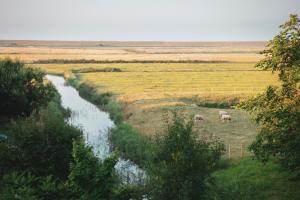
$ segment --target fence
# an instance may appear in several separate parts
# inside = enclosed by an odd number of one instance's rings
[[[238,143],[240,144],[228,144],[225,146],[226,150],[225,156],[229,159],[240,157],[243,157],[252,155],[252,154],[248,149],[248,145],[247,145],[243,143]]]

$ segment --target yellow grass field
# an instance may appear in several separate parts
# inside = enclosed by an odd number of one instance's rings
[[[254,67],[255,63],[203,63],[197,64],[175,63],[152,63],[148,64],[136,63],[128,63],[124,64],[55,64],[33,65],[54,73],[61,73],[84,69],[95,70],[99,70],[107,68],[118,68],[123,72],[99,72],[79,73],[80,81],[95,86],[101,92],[111,92],[115,94],[115,98],[123,103],[125,120],[137,128],[143,134],[150,136],[160,131],[164,123],[163,118],[163,113],[177,109],[185,115],[187,119],[193,117],[194,114],[201,114],[205,116],[204,122],[196,126],[201,132],[214,134],[225,142],[227,150],[231,145],[231,156],[236,157],[240,156],[241,152],[241,145],[243,150],[243,155],[249,154],[247,147],[255,137],[256,133],[256,127],[247,114],[239,110],[231,109],[227,109],[233,118],[232,123],[223,123],[218,118],[218,109],[195,106],[193,102],[186,101],[185,98],[198,98],[206,100],[220,101],[230,99],[236,97],[244,99],[259,94],[269,85],[278,85],[279,83],[275,75],[270,72],[261,70]]]
[[[132,102],[138,100],[152,99],[173,98],[192,97],[196,96],[205,97],[233,96],[246,97],[252,96],[262,92],[268,85],[278,85],[277,77],[269,72],[260,70],[254,67],[254,63],[201,63],[197,64],[183,63],[151,63],[147,64],[137,63],[128,63],[124,64],[37,64],[32,66],[41,68],[51,73],[60,73],[69,72],[76,70],[88,69],[92,71],[108,68],[118,68],[123,72],[101,72],[79,73],[81,80],[97,86],[101,92],[111,92],[115,94],[118,99],[127,102]]]
[[[113,72],[107,72],[89,73],[81,74],[81,81],[88,82],[99,86],[101,91],[109,91],[118,95],[118,99],[123,101],[130,102],[138,100],[149,99],[174,98],[201,96],[220,96],[250,96],[261,92],[265,89],[267,85],[276,84],[276,78],[268,72],[256,71],[239,71],[231,72],[225,71],[203,72],[173,72],[123,72],[119,73]]]
[[[99,92],[112,92],[115,98],[122,103],[125,120],[133,125],[143,134],[150,136],[161,131],[163,124],[163,112],[170,112],[175,109],[179,110],[187,119],[196,114],[202,114],[206,119],[195,127],[203,133],[211,133],[225,141],[226,147],[232,146],[231,152],[235,157],[240,155],[241,145],[246,155],[246,148],[256,136],[256,127],[247,114],[239,110],[233,109],[227,109],[233,119],[231,123],[222,123],[218,118],[218,108],[208,108],[195,105],[195,100],[214,101],[227,101],[234,98],[245,99],[256,95],[264,91],[268,85],[278,85],[279,83],[275,75],[270,72],[261,70],[254,67],[256,62],[262,58],[258,52],[263,50],[265,43],[261,42],[199,42],[181,43],[139,42],[135,43],[119,42],[48,42],[36,41],[0,42],[0,58],[8,56],[12,58],[18,58],[25,61],[34,67],[43,69],[48,73],[58,74],[69,73],[76,73],[82,82],[95,86]],[[82,64],[78,63],[72,64],[30,64],[36,61],[49,59],[78,60],[82,59],[87,60],[95,59],[100,61],[113,60],[135,61],[135,63],[110,63],[96,64],[88,63]],[[153,61],[157,60],[186,61],[192,60],[207,61],[211,63],[141,63],[146,60]],[[118,69],[118,72],[103,72],[103,69]]]
[[[82,59],[89,60],[123,60],[127,61],[134,60],[140,61],[147,60],[171,60],[175,61],[190,60],[215,61],[248,62],[255,62],[262,58],[258,52],[264,49],[265,42],[131,42],[83,42],[31,41],[0,41],[0,58],[7,57],[16,58],[24,61],[28,63],[40,60],[58,59],[71,60],[78,60]]]

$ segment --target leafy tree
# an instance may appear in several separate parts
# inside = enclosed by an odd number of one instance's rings
[[[279,34],[272,39],[268,44],[266,49],[262,53],[266,57],[255,66],[266,70],[270,70],[278,75],[281,85],[280,87],[268,86],[266,92],[248,101],[241,104],[240,107],[248,111],[254,115],[256,121],[260,126],[260,131],[255,141],[250,147],[257,157],[263,161],[267,161],[272,156],[277,157],[283,166],[299,175],[300,175],[300,92],[300,87],[299,83],[300,79],[300,21],[297,15],[290,15],[289,21],[280,26],[281,30]]]
[[[224,145],[217,140],[210,140],[203,137],[199,139],[199,135],[193,130],[193,121],[185,123],[183,119],[176,114],[175,114],[174,119],[168,124],[164,134],[157,139],[157,153],[156,151],[149,171],[150,181],[152,187],[151,195],[154,199],[165,200],[163,199],[182,200],[204,199],[208,191],[208,187],[212,182],[211,172],[214,170],[222,154],[224,147]]]
[[[119,183],[114,167],[117,161],[117,157],[115,156],[109,157],[102,162],[99,158],[95,157],[91,148],[90,147],[86,147],[84,143],[79,141],[80,142],[74,142],[73,153],[73,161],[71,165],[71,172],[69,176],[69,180],[71,185],[74,189],[79,195],[81,199],[98,199],[103,200],[108,199],[112,199]]]
[[[37,110],[42,106],[46,106],[53,97],[55,92],[54,87],[50,84],[46,84],[43,79],[45,75],[44,72],[32,68],[26,67],[24,63],[17,61],[13,61],[9,59],[4,60],[0,61],[0,115],[18,116],[23,115],[28,116],[32,111]]]
[[[4,176],[0,183],[0,195],[1,199],[29,199],[36,200],[38,199],[36,195],[35,194],[35,189],[32,187],[33,183],[37,181],[36,177],[35,177],[30,174],[19,174],[14,172]]]
[[[69,165],[72,159],[72,140],[78,140],[82,135],[81,131],[65,123],[64,118],[57,103],[51,102],[47,108],[37,113],[33,113],[30,117],[13,122],[10,126],[8,133],[8,140],[4,143],[0,143],[0,176],[13,170],[22,172],[24,171],[29,172],[33,175],[38,176],[45,176],[52,175],[56,178],[62,179],[67,179],[69,172]]]
[[[62,200],[79,199],[74,194],[70,187],[66,183],[68,182],[63,182],[56,179],[51,176],[43,177],[37,177],[29,173],[23,173],[13,172],[5,175],[0,182],[0,195],[1,199],[16,199],[44,200],[48,200],[53,199]]]

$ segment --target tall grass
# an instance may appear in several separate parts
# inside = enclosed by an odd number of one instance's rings
[[[256,160],[254,160],[248,157],[238,160],[233,160],[227,168],[217,171],[213,175],[216,182],[216,186],[212,189],[214,192],[215,199],[222,200],[234,200],[238,199],[249,200],[257,199],[262,200],[295,200],[299,199],[300,193],[299,189],[300,185],[300,181],[293,181],[289,180],[290,174],[281,170],[279,165],[273,162],[269,162],[264,164]]]
[[[125,123],[123,123],[118,126],[117,127],[110,130],[110,140],[113,144],[113,148],[117,150],[121,153],[121,156],[131,160],[132,161],[139,165],[145,168],[151,156],[153,145],[149,139],[137,132],[137,130],[133,128],[131,124]]]

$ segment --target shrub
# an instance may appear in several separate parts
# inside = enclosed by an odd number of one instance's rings
[[[276,87],[272,86],[268,87],[265,93],[242,103],[240,107],[255,115],[256,122],[260,125],[260,130],[255,141],[251,144],[250,149],[255,153],[256,157],[264,162],[273,157],[278,158],[283,167],[294,172],[295,176],[300,180],[300,58],[299,54],[300,48],[300,20],[297,15],[290,15],[290,20],[281,26],[282,31],[269,42],[266,49],[262,52],[266,57],[255,66],[267,70],[278,73],[278,77],[281,82],[281,87]]]
[[[86,147],[82,141],[74,142],[73,154],[73,160],[71,166],[71,172],[69,176],[69,180],[72,188],[77,192],[82,199],[112,199],[118,187],[119,183],[114,167],[116,163],[118,158],[114,156],[109,157],[102,161],[94,155],[92,150],[90,147]]]
[[[53,97],[55,93],[55,89],[50,83],[46,84],[43,79],[45,75],[42,71],[27,67],[25,67],[24,63],[18,61],[14,61],[7,59],[0,61],[0,114],[5,115],[12,116],[29,115],[35,110],[41,109],[39,108],[46,105],[50,102]]]
[[[57,178],[66,179],[69,172],[69,164],[71,161],[72,141],[81,138],[81,131],[65,123],[63,114],[56,103],[52,102],[47,108],[38,113],[34,113],[26,119],[14,121],[10,126],[8,134],[8,139],[6,143],[1,144],[0,159],[1,160],[0,165],[1,173],[7,173],[12,170],[21,171],[27,171],[36,176],[45,176],[52,175]]]
[[[156,147],[156,151],[149,170],[150,182],[152,190],[151,193],[152,199],[157,199],[162,200],[166,199],[179,200],[197,200],[206,198],[210,184],[212,184],[212,179],[211,174],[215,169],[224,149],[224,145],[217,140],[209,140],[205,138],[198,138],[198,135],[193,130],[193,125],[192,121],[187,123],[175,113],[173,120],[168,124],[163,135],[157,138]]]
[[[105,106],[104,110],[105,109],[108,113],[109,111],[110,117],[116,124],[120,124],[123,120],[123,117],[122,108],[120,104],[117,102],[112,100]]]
[[[121,152],[122,157],[129,159],[134,162],[145,167],[150,158],[152,151],[152,147],[151,143],[148,138],[146,138],[136,131],[131,125],[126,123],[123,123],[118,126],[110,130],[110,139],[113,144],[114,149],[115,149]]]

